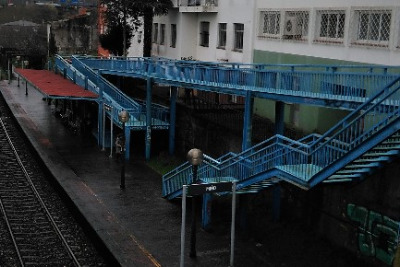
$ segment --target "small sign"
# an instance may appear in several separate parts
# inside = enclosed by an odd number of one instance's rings
[[[232,182],[220,182],[222,183],[218,183],[198,184],[193,184],[188,186],[188,195],[201,195],[207,193],[224,192],[228,191],[232,191]]]

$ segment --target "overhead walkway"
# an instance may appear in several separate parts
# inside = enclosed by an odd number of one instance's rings
[[[327,65],[251,64],[225,63],[174,60],[159,58],[130,58],[126,59],[118,58],[106,59],[91,57],[76,57],[92,69],[105,74],[109,74],[146,79],[151,78],[154,82],[168,85],[226,94],[238,95],[246,97],[250,94],[254,97],[294,103],[352,110],[362,103],[395,78],[400,74],[400,68],[388,66],[333,66]]]
[[[286,181],[305,189],[310,188],[321,182],[329,183],[351,181],[361,179],[398,155],[398,132],[399,81],[400,69],[396,67],[382,66],[333,66],[311,65],[277,65],[222,63],[172,60],[160,58],[116,58],[74,57],[72,63],[73,67],[83,65],[95,73],[140,78],[152,82],[165,84],[175,87],[181,87],[220,93],[244,96],[246,100],[242,153],[229,153],[217,159],[205,156],[204,164],[199,168],[198,181],[193,181],[191,167],[187,162],[163,177],[163,196],[170,199],[181,196],[182,185],[197,182],[237,181],[239,193],[253,193],[282,181]],[[312,134],[299,140],[292,140],[279,133],[273,137],[253,146],[249,137],[252,107],[250,99],[255,97],[302,104],[352,110],[350,114],[323,135]],[[284,114],[278,114],[280,118],[277,124],[282,124]]]
[[[146,145],[151,138],[149,134],[152,127],[165,128],[170,127],[170,153],[174,137],[176,87],[181,87],[220,93],[244,96],[246,100],[244,121],[242,153],[229,153],[217,159],[205,156],[204,164],[199,168],[198,181],[193,181],[190,166],[187,162],[163,177],[163,196],[170,199],[181,196],[183,185],[196,182],[237,181],[239,193],[253,193],[282,181],[286,181],[302,188],[308,189],[320,183],[345,182],[361,179],[386,163],[399,154],[399,139],[397,133],[400,128],[399,111],[399,68],[386,66],[329,66],[307,65],[273,65],[221,63],[172,60],[160,58],[101,58],[74,56],[68,61],[58,56],[56,62],[57,70],[81,86],[97,93],[101,98],[105,113],[118,125],[117,113],[113,110],[128,110],[131,116],[130,129],[147,129]],[[279,126],[275,136],[256,145],[251,144],[251,130],[252,100],[255,97],[287,102],[351,110],[350,114],[323,135],[312,134],[299,140],[292,140],[282,135]],[[145,103],[140,103],[128,97],[101,76],[105,74],[110,74],[145,79],[147,83],[147,95]],[[153,82],[171,85],[171,111],[169,115],[164,108],[151,104],[151,90]],[[283,125],[283,111],[278,106],[276,124]]]
[[[277,134],[271,138],[253,146],[238,154],[229,153],[215,160],[207,155],[197,174],[198,181],[193,181],[192,168],[188,162],[167,174],[163,175],[163,196],[170,199],[181,196],[182,190],[182,185],[199,182],[205,183],[237,180],[237,190],[246,193],[253,193],[281,181],[286,181],[306,190],[320,183],[347,182],[363,179],[400,154],[400,116],[399,100],[400,94],[400,77],[385,86],[372,97],[352,112],[323,135],[312,134],[299,140],[293,140]]]
[[[146,130],[146,159],[150,156],[151,129],[169,129],[170,154],[174,149],[177,87],[189,88],[204,91],[243,96],[245,100],[242,146],[242,153],[228,153],[216,159],[206,155],[203,164],[198,168],[197,179],[193,180],[192,167],[187,162],[163,176],[163,197],[170,199],[181,197],[183,185],[194,183],[208,183],[226,181],[236,181],[238,193],[255,193],[284,181],[304,189],[309,189],[321,183],[353,182],[363,179],[389,162],[400,154],[400,110],[399,106],[400,92],[400,68],[385,66],[339,66],[242,64],[171,60],[160,58],[101,58],[74,56],[67,61],[59,56],[56,60],[56,70],[77,84],[99,95],[99,140],[104,131],[104,117],[108,116],[115,124],[121,126],[117,116],[120,110],[129,110],[130,122],[125,133],[129,138],[130,130]],[[295,141],[283,135],[284,102],[348,110],[350,114],[322,135],[312,134]],[[255,97],[274,100],[276,104],[275,111],[276,135],[258,144],[253,145],[251,141],[253,101]],[[146,102],[138,102],[131,99],[102,77],[106,74],[137,78],[146,80]],[[152,83],[170,85],[170,110],[152,103]],[[206,196],[203,205],[203,226],[207,220],[207,203],[211,198]]]

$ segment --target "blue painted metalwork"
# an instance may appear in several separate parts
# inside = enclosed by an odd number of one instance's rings
[[[201,225],[203,229],[208,230],[210,227],[211,222],[212,204],[212,198],[213,198],[212,194],[203,194],[202,209],[202,225]]]
[[[337,66],[315,65],[277,65],[255,64],[219,63],[147,58],[130,58],[126,60],[121,58],[101,59],[84,57],[86,58],[80,59],[93,69],[103,69],[108,73],[117,75],[143,78],[152,77],[156,83],[163,83],[175,86],[236,95],[246,96],[246,91],[252,91],[254,97],[264,98],[302,104],[325,106],[331,106],[336,108],[353,109],[374,94],[383,86],[397,77],[400,72],[399,67],[379,66]]]
[[[174,154],[175,150],[175,137],[176,117],[176,104],[177,92],[177,88],[175,87],[171,87],[170,90],[170,119],[169,138],[169,154],[172,155]]]
[[[275,184],[283,180],[294,184],[302,188],[310,188],[321,182],[350,181],[354,179],[360,179],[400,153],[399,138],[396,134],[400,127],[399,113],[400,85],[400,68],[384,66],[333,66],[311,65],[277,65],[222,63],[171,60],[159,58],[119,58],[103,59],[87,57],[79,57],[78,61],[85,66],[82,71],[92,72],[97,69],[103,73],[142,78],[169,85],[228,94],[266,98],[278,101],[353,110],[348,116],[323,135],[312,134],[299,140],[292,140],[279,134],[251,147],[244,145],[245,150],[238,154],[229,153],[217,159],[205,155],[205,159],[198,172],[198,178],[204,182],[237,181],[238,193],[250,193]],[[171,199],[180,195],[184,184],[189,184],[191,180],[191,165],[185,163],[163,177],[163,196]],[[282,107],[277,106],[278,132],[283,132],[280,122],[283,116]],[[132,109],[133,118],[140,118],[147,103],[141,105],[142,110]],[[114,100],[114,96],[107,100],[115,106],[122,105],[123,99]],[[154,120],[157,110],[152,108],[152,126],[157,125]],[[248,141],[248,121],[245,122],[245,135]],[[103,82],[105,96],[109,87]],[[66,75],[71,77],[71,71],[67,70]],[[148,124],[136,127],[141,130]],[[78,84],[80,79],[77,73],[76,78]],[[246,117],[251,118],[249,112]]]
[[[145,156],[146,160],[150,160],[151,142],[151,130],[152,116],[151,118],[152,108],[151,104],[152,102],[152,79],[148,77],[147,81],[146,92],[146,135],[145,140],[146,152]]]
[[[279,221],[280,217],[280,213],[281,209],[280,210],[281,202],[281,188],[280,184],[276,184],[273,188],[273,197],[272,214],[272,218],[275,222]]]
[[[247,148],[251,147],[252,143],[251,141],[252,135],[252,120],[254,101],[251,91],[248,91],[245,100],[244,120],[243,125],[242,149],[242,150],[246,150]]]
[[[400,148],[399,143],[390,142],[386,145],[387,151],[382,152],[379,144],[391,137],[398,141],[396,133],[400,130],[400,110],[399,106],[400,92],[400,77],[387,85],[323,135],[313,134],[296,141],[280,135],[276,135],[238,154],[229,153],[219,159],[213,159],[206,154],[204,164],[198,169],[198,178],[203,181],[224,180],[237,180],[239,190],[246,186],[265,180],[276,182],[276,179],[290,182],[302,188],[310,188],[325,180],[329,181],[331,176],[364,155],[368,159],[373,159],[373,163],[387,159],[399,154]],[[175,170],[163,176],[163,193],[165,197],[176,196],[176,194],[171,194],[181,187],[179,183],[188,181],[183,179],[191,176],[187,169],[187,165],[183,165]],[[363,169],[371,169],[378,165],[366,165]],[[364,171],[356,177],[362,177],[364,173],[369,173]],[[172,188],[178,184],[178,188]]]
[[[131,130],[127,127],[125,127],[125,159],[128,160],[130,159],[130,155],[131,139]]]
[[[275,133],[278,134],[283,135],[284,133],[284,103],[280,101],[277,101],[275,104]]]

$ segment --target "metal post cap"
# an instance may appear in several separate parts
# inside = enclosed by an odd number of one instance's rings
[[[201,164],[203,160],[203,153],[200,149],[194,148],[190,150],[187,155],[187,159],[192,165],[197,166]]]

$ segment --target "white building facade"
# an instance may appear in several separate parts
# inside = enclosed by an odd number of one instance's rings
[[[152,51],[153,55],[176,59],[193,59],[205,61],[238,62],[246,62],[248,63],[252,61],[252,51],[254,36],[254,30],[255,0],[249,0],[245,1],[241,0],[183,0],[179,1],[173,1],[175,8],[169,11],[168,15],[154,18],[153,29],[153,44]]]
[[[282,64],[359,64],[400,65],[400,0],[337,0],[333,1],[313,0],[175,0],[173,9],[165,16],[155,17],[153,25],[153,40],[152,55],[174,59],[189,59],[205,61],[225,62]],[[288,103],[285,108],[285,122],[308,132],[316,131],[323,132],[330,128],[336,121],[346,115],[348,111],[293,104]],[[262,99],[254,99],[254,113],[271,119],[275,117],[274,101]]]
[[[290,0],[173,0],[174,8],[165,16],[155,17],[153,25],[153,55],[176,59],[185,58],[190,58],[207,61],[223,61],[249,63],[261,61],[257,57],[261,52],[311,57],[318,59],[327,59],[371,64],[394,65],[400,65],[400,0],[343,0],[329,1],[307,0],[302,1]]]

